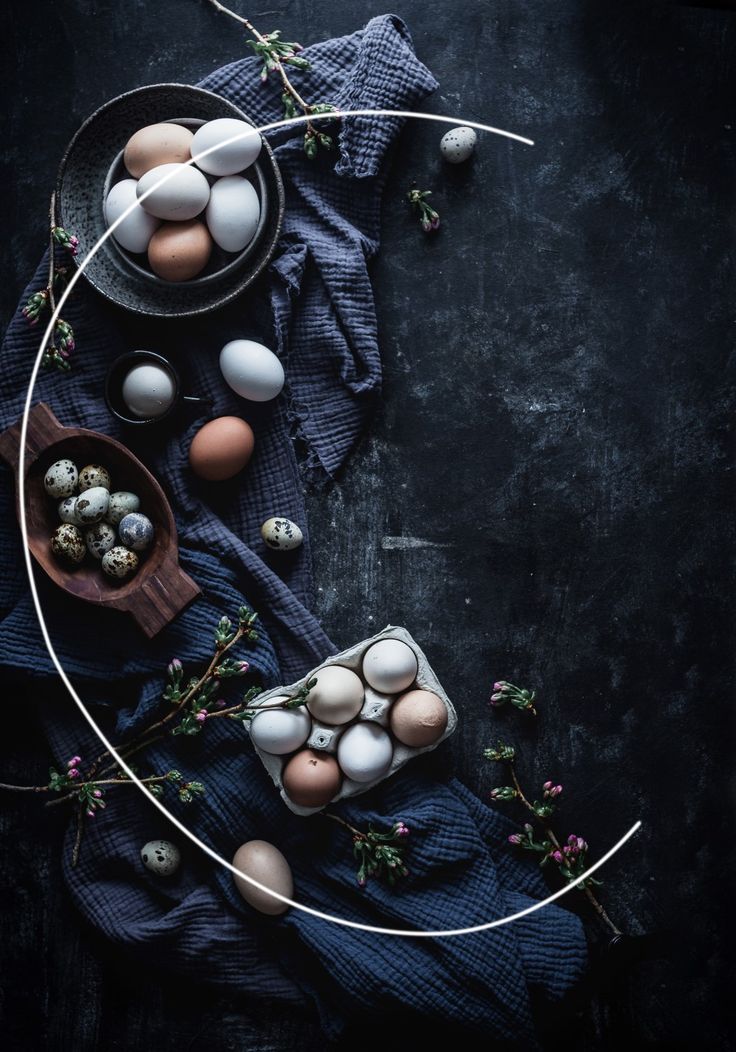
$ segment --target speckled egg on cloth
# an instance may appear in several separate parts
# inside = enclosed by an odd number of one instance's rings
[[[181,860],[181,855],[178,847],[169,841],[161,840],[153,840],[146,843],[141,850],[141,859],[145,868],[158,876],[173,876],[179,868]]]
[[[271,550],[291,551],[299,547],[303,544],[303,533],[297,524],[284,517],[271,517],[261,525],[261,537]]]
[[[118,534],[122,544],[136,552],[142,551],[149,547],[153,539],[154,533],[153,525],[148,517],[138,512],[126,514],[118,525]]]
[[[469,159],[474,152],[477,141],[477,132],[470,126],[459,126],[448,131],[442,138],[440,144],[440,150],[444,159],[452,164],[460,164]]]

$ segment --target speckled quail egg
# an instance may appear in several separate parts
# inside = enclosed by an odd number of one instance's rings
[[[448,131],[442,138],[440,142],[440,150],[444,159],[452,164],[459,164],[464,162],[473,154],[477,141],[477,132],[470,126],[459,126]]]
[[[75,508],[77,522],[81,525],[91,525],[102,520],[108,511],[109,501],[109,492],[105,487],[97,486],[86,490],[78,496]]]
[[[128,514],[139,511],[140,507],[140,499],[134,493],[127,491],[117,491],[110,494],[108,511],[105,517],[106,521],[112,525],[116,525]]]
[[[64,458],[52,464],[47,471],[44,477],[44,487],[47,494],[52,497],[59,499],[72,495],[76,487],[78,479],[78,473],[75,465],[70,459]]]
[[[179,868],[181,859],[180,851],[176,845],[164,840],[152,840],[144,845],[140,853],[143,864],[149,871],[159,876],[173,876]]]
[[[57,511],[62,522],[78,525],[76,514],[76,505],[77,497],[73,495],[64,499],[59,503]]]
[[[122,580],[133,575],[137,571],[139,560],[137,554],[122,546],[118,545],[112,548],[102,556],[102,569],[109,576]]]
[[[274,550],[292,550],[298,548],[303,542],[303,535],[301,529],[289,519],[281,517],[272,517],[262,524],[261,535],[268,547]]]
[[[120,540],[125,546],[137,552],[145,550],[151,543],[154,533],[154,529],[150,520],[141,513],[137,512],[128,514],[121,520],[118,526],[118,532]]]
[[[83,534],[76,525],[69,523],[62,523],[53,533],[51,539],[51,548],[54,555],[61,559],[76,564],[81,563],[84,558],[86,551]]]
[[[101,487],[109,491],[111,488],[111,478],[107,469],[100,465],[90,464],[79,470],[78,485],[79,493],[94,488]]]
[[[85,530],[84,536],[87,549],[92,557],[100,561],[105,553],[115,546],[116,542],[116,534],[114,528],[106,522],[100,522]]]

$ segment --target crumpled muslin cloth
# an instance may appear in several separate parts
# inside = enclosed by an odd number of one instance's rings
[[[261,613],[264,630],[249,656],[253,675],[267,685],[294,680],[335,650],[312,613],[308,538],[294,557],[275,558],[260,541],[259,525],[274,513],[305,523],[301,478],[292,438],[295,434],[306,451],[307,473],[334,476],[360,435],[381,382],[377,329],[367,263],[378,250],[380,202],[390,151],[403,123],[397,119],[347,118],[341,124],[338,153],[307,160],[297,133],[273,137],[288,196],[283,236],[266,279],[239,302],[214,317],[156,326],[122,315],[81,282],[64,312],[78,335],[72,375],[41,374],[33,398],[49,402],[63,423],[97,429],[123,439],[160,479],[170,498],[179,531],[181,563],[202,588],[202,596],[151,642],[126,617],[72,600],[36,572],[42,607],[55,650],[81,697],[116,743],[145,727],[160,712],[164,665],[175,654],[194,672],[209,657],[214,623],[246,601]],[[130,786],[108,792],[108,809],[86,824],[79,866],[70,869],[71,828],[64,853],[64,872],[73,900],[86,919],[122,949],[168,969],[260,996],[295,1002],[313,999],[329,1036],[361,1012],[393,1011],[399,1006],[497,1038],[532,1042],[531,991],[558,998],[575,982],[586,964],[585,944],[577,917],[554,905],[496,930],[444,939],[390,937],[331,924],[294,909],[277,919],[257,915],[236,893],[229,873],[187,843],[179,876],[166,882],[142,869],[141,844],[157,836],[182,840],[149,802]],[[335,809],[360,828],[401,818],[411,828],[410,876],[394,891],[373,880],[364,890],[357,887],[349,834],[322,815],[299,819],[284,806],[238,723],[218,719],[196,738],[167,738],[139,758],[141,774],[176,769],[207,784],[206,796],[187,808],[169,795],[168,804],[202,839],[229,859],[244,840],[261,837],[281,847],[290,862],[299,901],[348,920],[401,929],[455,929],[484,922],[522,908],[546,893],[534,866],[516,858],[503,843],[512,826],[456,781],[437,784],[412,764],[373,791]],[[246,475],[214,487],[196,481],[186,465],[189,442],[206,417],[186,417],[163,434],[123,434],[104,406],[102,395],[105,370],[116,355],[137,345],[160,350],[176,359],[189,389],[212,398],[212,415],[244,415],[256,432],[256,453]],[[411,108],[437,87],[432,75],[418,60],[402,20],[383,15],[349,36],[314,45],[304,52],[312,68],[298,77],[305,97],[349,108]],[[0,480],[1,662],[26,681],[40,708],[56,763],[78,753],[91,760],[101,747],[58,681],[41,640],[21,557],[11,472],[3,467]],[[287,389],[276,402],[261,407],[237,400],[221,379],[216,358],[225,339],[252,336],[276,348],[287,370]],[[259,84],[257,59],[245,58],[210,74],[202,85],[234,101],[259,124],[277,119],[282,111],[277,83]],[[40,337],[19,311],[5,336],[0,386],[3,428],[19,416]],[[46,283],[45,261],[23,297]]]

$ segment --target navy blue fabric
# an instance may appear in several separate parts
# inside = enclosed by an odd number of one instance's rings
[[[378,249],[379,211],[387,157],[401,122],[364,118],[344,121],[338,157],[306,160],[298,137],[277,136],[277,154],[288,192],[284,235],[266,283],[218,317],[168,329],[190,387],[213,398],[212,416],[231,412],[248,418],[256,433],[256,454],[245,476],[212,488],[196,481],[187,467],[187,446],[204,417],[186,419],[162,436],[122,435],[100,397],[106,367],[117,354],[130,349],[128,323],[82,283],[64,313],[78,332],[73,374],[42,373],[33,398],[48,401],[64,424],[81,425],[122,437],[154,471],[168,492],[178,525],[182,564],[201,586],[203,595],[151,642],[126,617],[70,600],[37,573],[43,608],[55,650],[81,696],[115,742],[123,741],[161,712],[162,668],[171,655],[181,656],[193,672],[210,655],[213,624],[246,600],[262,614],[265,629],[250,656],[254,676],[267,685],[292,681],[335,650],[311,611],[309,541],[292,557],[276,560],[259,539],[259,523],[276,512],[304,524],[304,505],[293,435],[307,447],[307,473],[333,475],[350,453],[380,387],[380,358],[367,262]],[[531,1042],[530,992],[535,988],[556,999],[575,982],[585,965],[585,946],[578,919],[556,906],[494,931],[442,940],[389,938],[332,925],[295,910],[276,920],[258,915],[237,896],[229,873],[186,843],[180,875],[166,883],[143,870],[138,850],[150,837],[172,835],[167,822],[134,788],[111,790],[108,810],[87,822],[79,867],[69,868],[70,828],[63,863],[71,896],[86,919],[122,949],[146,962],[230,988],[293,1002],[313,999],[330,1036],[356,1012],[410,1006],[426,1015],[477,1029],[487,1035]],[[349,835],[322,815],[301,819],[287,811],[237,723],[219,720],[194,739],[167,739],[140,758],[142,775],[174,767],[207,783],[206,797],[187,808],[170,799],[171,809],[228,859],[243,841],[259,836],[282,847],[294,871],[296,895],[302,902],[351,920],[412,930],[465,927],[516,911],[545,893],[535,868],[517,860],[503,842],[512,826],[458,783],[429,783],[417,763],[338,811],[355,824],[403,819],[411,828],[410,877],[394,892],[372,881],[364,891],[356,886]],[[101,748],[60,685],[42,644],[25,577],[14,518],[11,474],[3,468],[0,489],[1,661],[29,685],[39,705],[57,764],[78,752],[90,760]],[[308,48],[312,69],[303,76],[304,94],[343,106],[414,107],[437,85],[415,56],[404,23],[389,15],[373,20],[361,32]],[[266,406],[245,405],[225,387],[216,365],[219,348],[232,336],[254,336],[276,347],[285,364],[289,386],[280,400]],[[0,385],[3,427],[19,416],[39,338],[18,312],[5,338]],[[203,84],[235,101],[258,122],[274,120],[280,111],[278,87],[258,83],[255,59],[244,59],[212,74]],[[28,289],[45,284],[45,262]]]

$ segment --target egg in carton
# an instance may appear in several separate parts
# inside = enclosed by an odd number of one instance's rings
[[[320,812],[327,804],[368,791],[403,767],[412,757],[432,750],[453,733],[457,724],[457,713],[419,645],[405,628],[389,625],[381,632],[329,658],[292,685],[273,688],[258,696],[255,704],[265,711],[246,724],[252,743],[287,806],[294,813],[305,816]],[[411,707],[415,691],[430,693],[440,700],[446,712],[440,713],[438,727],[445,727],[429,744],[411,745],[399,740],[394,731],[411,738],[399,728],[397,700],[404,698]],[[306,706],[295,709],[270,708],[300,691],[313,678],[318,679]],[[406,647],[377,648],[363,665],[369,649],[386,640],[397,640]],[[407,646],[415,659],[408,671],[403,664]],[[339,722],[330,706],[337,697]],[[257,735],[251,734],[253,722],[261,719]],[[298,803],[289,795],[289,788],[302,801]],[[323,672],[334,669],[328,680]]]

